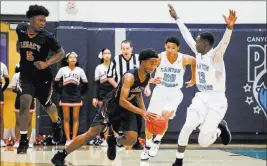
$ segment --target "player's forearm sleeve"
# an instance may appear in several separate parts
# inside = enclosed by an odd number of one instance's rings
[[[183,37],[186,42],[194,53],[197,54],[196,47],[195,48],[196,43],[188,29],[180,19],[177,19],[176,22]]]
[[[214,58],[214,62],[216,63],[220,63],[223,59],[224,55],[229,43],[230,43],[230,39],[232,34],[232,30],[231,30],[227,28],[226,28],[225,32],[223,36],[223,37],[218,45],[214,50],[215,50]]]

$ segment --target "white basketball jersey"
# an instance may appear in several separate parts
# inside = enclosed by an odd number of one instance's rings
[[[177,87],[182,88],[183,86],[184,81],[183,79],[185,70],[182,63],[183,55],[182,53],[178,53],[178,57],[176,61],[172,64],[171,64],[167,58],[167,56],[166,52],[162,52],[160,55],[161,59],[160,65],[157,67],[155,77],[160,77],[161,79],[161,84],[157,85],[159,86],[170,87]]]
[[[196,84],[199,90],[199,91],[204,92],[208,91],[219,92],[225,92],[225,86],[226,78],[224,62],[221,62],[221,64],[215,64],[214,61],[214,50],[212,49],[206,54],[202,56],[199,54],[196,55]]]

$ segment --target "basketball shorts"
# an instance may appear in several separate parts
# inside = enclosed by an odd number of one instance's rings
[[[133,113],[128,113],[129,111],[124,109],[125,108],[120,107],[119,109],[122,109],[119,111],[127,111],[127,113],[124,113],[114,114],[108,118],[112,126],[114,131],[118,133],[120,131],[124,132],[125,131],[133,131],[137,132],[138,131],[137,124],[136,115]],[[91,125],[91,127],[93,127],[99,125],[106,125],[107,123],[107,122],[104,118],[101,113],[97,112],[97,113]]]
[[[195,116],[191,116],[191,114],[197,114],[199,118],[193,121],[197,120],[200,125],[199,129],[201,130],[204,123],[208,123],[210,125],[204,125],[208,127],[213,126],[211,127],[215,126],[217,127],[218,125],[223,119],[226,113],[228,106],[227,99],[225,95],[225,93],[211,92],[197,92],[195,96],[192,101],[192,102],[187,111],[187,119],[191,117],[197,117]]]
[[[4,104],[4,95],[2,89],[2,85],[0,83],[0,104]]]
[[[29,94],[30,95],[34,98],[36,98],[39,100],[40,104],[46,107],[48,107],[52,105],[51,96],[52,98],[52,85],[53,77],[52,73],[49,73],[45,75],[40,75],[33,77],[20,77],[20,80],[22,92],[21,95],[25,94]]]
[[[20,111],[20,96],[17,96],[15,100],[15,110],[13,111],[18,112]],[[29,112],[35,112],[35,102],[33,97],[31,104]]]
[[[156,86],[153,91],[147,111],[150,112],[155,113],[161,116],[163,111],[167,111],[174,112],[173,116],[169,119],[173,119],[175,116],[175,114],[180,103],[182,102],[183,98],[183,94],[179,87],[172,87]]]

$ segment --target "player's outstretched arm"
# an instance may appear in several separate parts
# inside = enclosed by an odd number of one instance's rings
[[[194,86],[194,85],[196,81],[196,61],[195,57],[187,55],[185,55],[183,59],[184,67],[187,65],[191,65],[191,80],[185,83],[187,84],[186,88]]]
[[[196,43],[188,29],[184,24],[179,18],[177,15],[175,10],[172,5],[168,4],[169,7],[169,11],[172,18],[174,18],[184,39],[191,49],[195,54],[199,54],[198,53],[195,46],[196,44]]]
[[[231,36],[232,34],[232,30],[237,19],[236,14],[237,13],[233,10],[229,10],[229,15],[227,18],[224,14],[223,16],[225,21],[227,25],[227,27],[222,39],[221,40],[220,42],[214,50],[215,50],[214,58],[214,62],[217,63],[222,62],[224,55],[225,52],[227,48],[230,41]]]

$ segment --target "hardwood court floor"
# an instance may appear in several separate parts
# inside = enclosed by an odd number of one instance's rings
[[[201,148],[197,145],[190,145],[185,153],[184,166],[266,166],[266,145],[232,145],[228,146],[214,145],[208,148]],[[101,147],[85,146],[70,154],[66,159],[68,166],[142,166],[171,166],[175,159],[176,145],[161,145],[158,155],[154,158],[149,159],[149,161],[141,162],[140,159],[141,150],[132,150],[118,149],[117,158],[113,161],[109,161],[106,155],[106,147]],[[1,166],[53,166],[50,161],[54,153],[56,153],[57,149],[61,149],[64,147],[35,147],[29,150],[26,155],[20,155],[16,154],[16,150],[11,147],[7,147],[5,148],[1,148]]]

